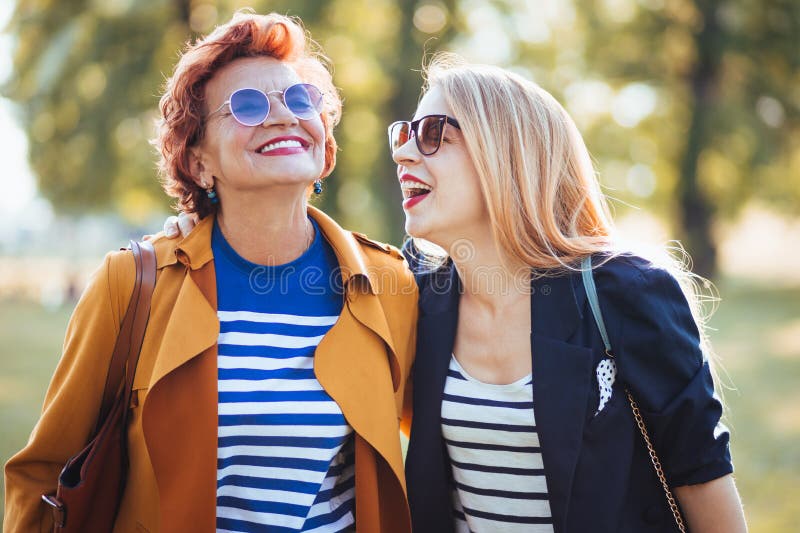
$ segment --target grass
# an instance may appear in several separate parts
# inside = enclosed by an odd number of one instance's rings
[[[800,521],[800,447],[796,444],[800,438],[800,326],[800,289],[727,283],[721,287],[723,302],[711,321],[713,344],[722,364],[722,381],[732,381],[734,389],[722,391],[729,410],[728,421],[732,432],[732,447],[737,479],[751,531],[763,533],[793,531]]]
[[[723,301],[710,322],[712,340],[720,361],[722,381],[735,388],[722,391],[729,410],[727,422],[731,428],[737,482],[743,499],[751,533],[767,533],[791,531],[800,521],[800,453],[800,386],[800,289],[728,281],[719,286]],[[30,303],[0,301],[0,428],[0,461],[4,462],[25,443],[39,412],[48,380],[56,364],[70,309],[48,311]]]

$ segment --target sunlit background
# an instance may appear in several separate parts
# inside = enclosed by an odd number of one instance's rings
[[[386,143],[386,124],[413,115],[419,92],[422,55],[452,49],[475,61],[505,66],[542,85],[565,105],[583,133],[624,237],[632,243],[681,241],[694,259],[695,269],[715,282],[722,300],[711,320],[712,337],[721,365],[738,478],[752,532],[794,531],[800,521],[800,401],[800,2],[789,0],[419,0],[248,1],[165,0],[0,0],[0,181],[0,462],[23,445],[40,408],[46,384],[59,356],[66,321],[87,278],[104,253],[146,233],[156,232],[172,209],[155,176],[155,154],[149,145],[161,87],[184,43],[228,20],[236,9],[247,7],[299,16],[333,62],[335,82],[345,100],[343,119],[336,133],[341,149],[336,170],[317,204],[349,228],[398,245],[403,239],[400,197]]]

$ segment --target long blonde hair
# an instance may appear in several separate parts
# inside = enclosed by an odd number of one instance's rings
[[[437,86],[459,123],[470,158],[477,171],[495,241],[507,257],[530,266],[535,276],[555,275],[566,270],[578,270],[584,256],[607,251],[606,260],[625,251],[616,240],[613,222],[606,199],[602,192],[587,148],[574,122],[563,107],[544,88],[512,72],[495,66],[469,64],[460,56],[450,53],[437,53],[422,70],[425,77],[424,93]],[[706,356],[714,359],[705,325],[718,299],[713,284],[690,271],[691,260],[681,246],[647,247],[646,258],[672,274],[679,283],[689,304],[700,332],[701,345]],[[421,239],[414,239],[414,245],[421,254],[420,263],[434,268],[442,264],[448,257],[442,250]]]
[[[424,67],[425,92],[435,86],[441,88],[445,99],[460,124],[470,158],[478,173],[481,189],[487,204],[491,229],[504,254],[538,270],[554,271],[573,267],[586,255],[610,249],[613,224],[606,201],[600,190],[588,151],[572,119],[558,102],[544,89],[514,73],[495,66],[469,64],[455,54],[439,53]],[[426,246],[415,241],[422,251]]]

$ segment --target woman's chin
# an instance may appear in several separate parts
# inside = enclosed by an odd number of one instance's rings
[[[419,220],[414,217],[409,217],[407,214],[405,224],[405,230],[408,235],[414,238],[426,239],[427,240],[426,236],[428,233],[425,229],[425,225]]]

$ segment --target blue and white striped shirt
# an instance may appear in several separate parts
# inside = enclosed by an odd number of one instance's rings
[[[530,533],[553,533],[553,525],[540,445],[533,412],[531,375],[510,384],[499,385],[483,383],[466,373],[453,355],[446,380],[441,413],[443,434],[450,459],[455,488],[453,492],[455,529],[459,533],[521,532]]]
[[[315,228],[316,235],[308,251],[291,263],[273,267],[255,265],[238,256],[215,226],[212,239],[218,291],[218,315],[220,322],[218,369],[219,391],[217,503],[217,531],[336,532],[351,530],[354,524],[354,456],[351,429],[337,403],[325,392],[314,374],[314,353],[317,345],[337,320],[342,307],[342,293],[338,286],[338,263],[332,249]]]

